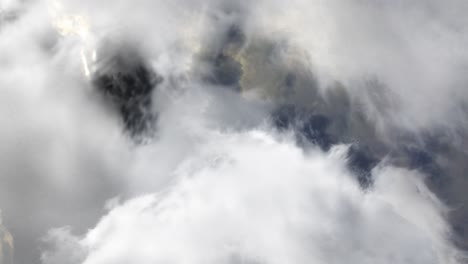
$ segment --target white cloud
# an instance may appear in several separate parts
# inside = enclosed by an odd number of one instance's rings
[[[336,146],[328,155],[315,150],[305,154],[286,138],[278,141],[262,130],[237,134],[206,133],[210,140],[184,161],[177,171],[175,182],[162,191],[132,199],[113,209],[80,242],[82,250],[88,250],[83,263],[94,264],[137,262],[144,263],[366,263],[456,263],[457,254],[446,239],[446,225],[442,217],[443,206],[423,187],[421,175],[407,170],[388,167],[376,172],[377,179],[375,191],[363,192],[345,167],[344,155],[346,146]],[[60,263],[71,263],[65,256]]]
[[[43,253],[43,263],[84,263],[164,262],[187,263],[215,262],[282,263],[457,263],[457,252],[450,243],[450,228],[445,218],[447,210],[424,185],[424,176],[417,172],[385,165],[373,172],[376,181],[373,189],[363,193],[344,165],[344,146],[337,145],[330,154],[314,150],[306,154],[288,139],[282,138],[269,129],[266,120],[273,105],[249,95],[243,97],[207,83],[200,74],[210,70],[198,58],[200,51],[220,49],[221,36],[233,22],[245,28],[248,44],[259,39],[288,44],[307,55],[300,58],[304,73],[313,73],[325,88],[332,80],[341,82],[353,101],[351,111],[361,111],[382,133],[377,136],[400,135],[411,131],[416,134],[439,130],[466,133],[466,86],[468,7],[463,0],[435,1],[320,1],[316,0],[264,1],[147,1],[89,1],[62,0],[66,14],[81,16],[88,21],[92,41],[88,43],[75,34],[60,36],[54,27],[47,1],[0,1],[0,9],[14,12],[16,17],[5,22],[0,14],[0,205],[6,214],[5,221],[15,236],[17,260],[26,263],[39,261],[37,246],[49,228],[64,226],[72,227],[49,232],[47,242],[54,247]],[[135,48],[165,79],[154,94],[155,109],[159,114],[157,135],[149,144],[135,146],[123,133],[117,114],[104,104],[83,75],[81,50],[97,47],[97,59],[121,45]],[[114,207],[92,228],[102,215],[105,201],[118,195],[124,203]],[[374,78],[383,85],[378,90],[373,84]],[[305,96],[300,102],[318,100]],[[81,235],[74,237],[71,230]]]
[[[308,51],[316,74],[323,79],[330,78],[344,82],[354,98],[366,97],[369,92],[362,84],[362,78],[377,78],[395,95],[398,103],[391,113],[393,120],[385,121],[410,129],[430,128],[435,125],[449,126],[466,125],[462,116],[453,114],[459,106],[460,101],[464,102],[468,99],[463,84],[467,81],[464,74],[467,66],[468,54],[466,50],[468,26],[466,14],[468,7],[465,1],[455,0],[443,1],[345,1],[315,1],[294,0],[290,1],[262,1],[255,5],[255,15],[251,16],[253,30],[264,33],[268,37],[282,37]],[[378,115],[372,118],[379,122],[385,116]]]

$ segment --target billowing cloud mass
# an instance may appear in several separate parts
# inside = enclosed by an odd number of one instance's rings
[[[208,263],[355,263],[462,264],[468,260],[468,194],[468,152],[468,77],[468,2],[461,0],[370,1],[268,0],[251,1],[235,0],[121,0],[0,0],[0,233],[0,264],[25,264]]]

